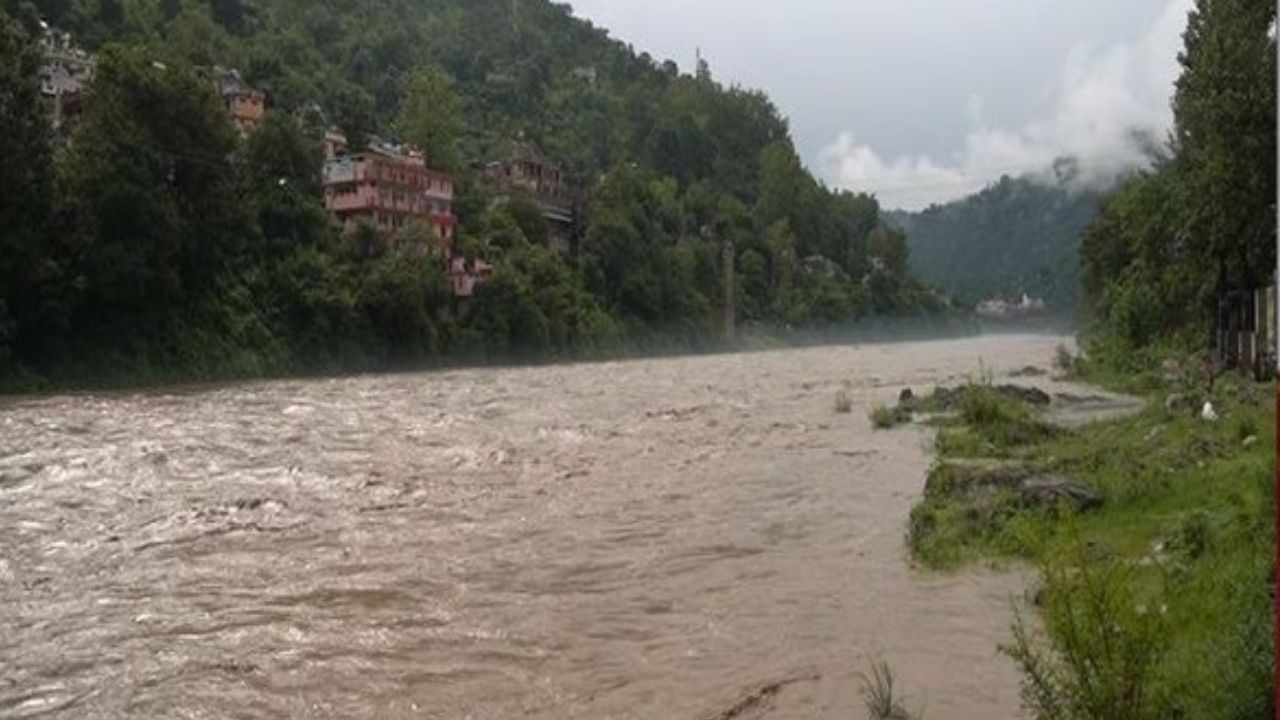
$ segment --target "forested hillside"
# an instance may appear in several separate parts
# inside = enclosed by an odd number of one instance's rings
[[[905,231],[909,241],[912,268],[925,280],[936,284],[967,305],[988,298],[1017,298],[1024,294],[1044,300],[1047,312],[1060,316],[1073,316],[1079,303],[1080,271],[1079,254],[1081,233],[1096,218],[1103,192],[1025,177],[1013,178],[1006,176],[979,193],[950,203],[935,205],[917,213],[891,212],[890,221]]]
[[[0,360],[10,378],[249,374],[331,367],[378,367],[439,356],[504,357],[512,354],[577,353],[637,342],[705,343],[716,334],[722,300],[721,243],[734,243],[738,320],[790,326],[847,322],[872,313],[935,311],[940,301],[908,277],[904,237],[883,224],[874,197],[829,191],[802,168],[781,114],[762,93],[720,85],[705,65],[690,73],[633,50],[546,0],[6,0],[0,42],[21,67],[5,66],[0,93],[20,100],[0,110],[6,187],[20,186],[26,201],[0,210],[9,232],[0,264]],[[364,233],[343,234],[324,210],[318,189],[318,137],[328,125],[339,126],[356,147],[372,133],[412,141],[459,177],[458,246],[495,264],[494,276],[465,308],[451,301],[439,263],[424,262]],[[474,166],[501,155],[518,136],[532,140],[563,165],[590,198],[577,254],[562,260],[543,246],[545,228],[517,202],[495,203],[474,181]],[[40,20],[71,34],[99,58],[81,122],[67,144],[54,146],[38,95]],[[239,139],[201,72],[212,65],[235,68],[268,96],[268,119],[256,133]]]

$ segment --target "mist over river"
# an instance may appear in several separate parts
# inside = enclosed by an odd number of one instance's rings
[[[171,718],[863,718],[857,675],[880,657],[890,662],[911,706],[934,720],[1019,718],[1017,670],[996,648],[1009,637],[1012,599],[1023,592],[1024,577],[976,568],[947,575],[912,568],[904,541],[908,511],[923,489],[932,432],[920,426],[873,434],[866,413],[872,403],[892,401],[904,385],[920,391],[990,369],[998,375],[1032,363],[1047,368],[1060,337],[1022,335],[554,366],[254,383],[194,390],[0,400],[0,717]],[[853,384],[854,412],[835,414],[834,394],[845,380]]]

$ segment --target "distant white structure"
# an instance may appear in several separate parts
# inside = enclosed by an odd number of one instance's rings
[[[980,302],[976,308],[976,313],[982,317],[1001,320],[1021,318],[1035,315],[1045,312],[1045,302],[1038,298],[1033,298],[1024,293],[1019,301],[1013,302],[1000,298],[987,299]]]
[[[40,78],[42,94],[50,112],[52,129],[60,136],[65,136],[74,127],[82,112],[84,94],[93,77],[96,65],[96,59],[77,45],[70,34],[50,29],[46,24],[42,23],[45,32],[41,40],[43,59]]]
[[[573,77],[588,84],[593,86],[597,83],[598,77],[598,73],[596,67],[592,65],[575,67],[571,72]]]

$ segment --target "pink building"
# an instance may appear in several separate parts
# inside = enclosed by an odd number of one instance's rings
[[[346,154],[346,138],[334,130],[325,135],[326,160],[323,171],[324,200],[326,207],[349,228],[360,222],[368,222],[385,236],[397,235],[413,222],[422,223],[433,230],[445,258],[445,266],[455,297],[468,298],[474,294],[475,287],[490,277],[493,268],[482,259],[469,259],[453,250],[457,222],[453,210],[455,184],[451,175],[428,167],[421,153],[375,140],[365,151]],[[409,252],[421,253],[426,248],[406,248]]]
[[[390,234],[401,231],[413,220],[431,227],[446,248],[452,244],[456,227],[456,219],[453,213],[454,181],[448,174],[428,168],[421,154],[378,142],[362,152],[332,157],[325,162],[323,173],[325,206],[349,227],[359,221],[367,221],[383,233]]]

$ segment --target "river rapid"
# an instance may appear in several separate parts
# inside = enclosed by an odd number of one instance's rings
[[[918,426],[873,434],[866,414],[872,403],[892,401],[904,385],[920,391],[986,370],[999,375],[1032,363],[1047,368],[1060,337],[990,336],[977,338],[569,365],[251,383],[209,388],[0,400],[0,718],[662,718],[863,718],[858,678],[877,659],[889,661],[909,705],[933,720],[1019,718],[1018,672],[1000,653],[1025,577],[978,568],[943,575],[913,568],[904,541],[909,509],[923,488],[932,432]],[[833,397],[844,382],[852,384],[853,413],[835,414]]]

